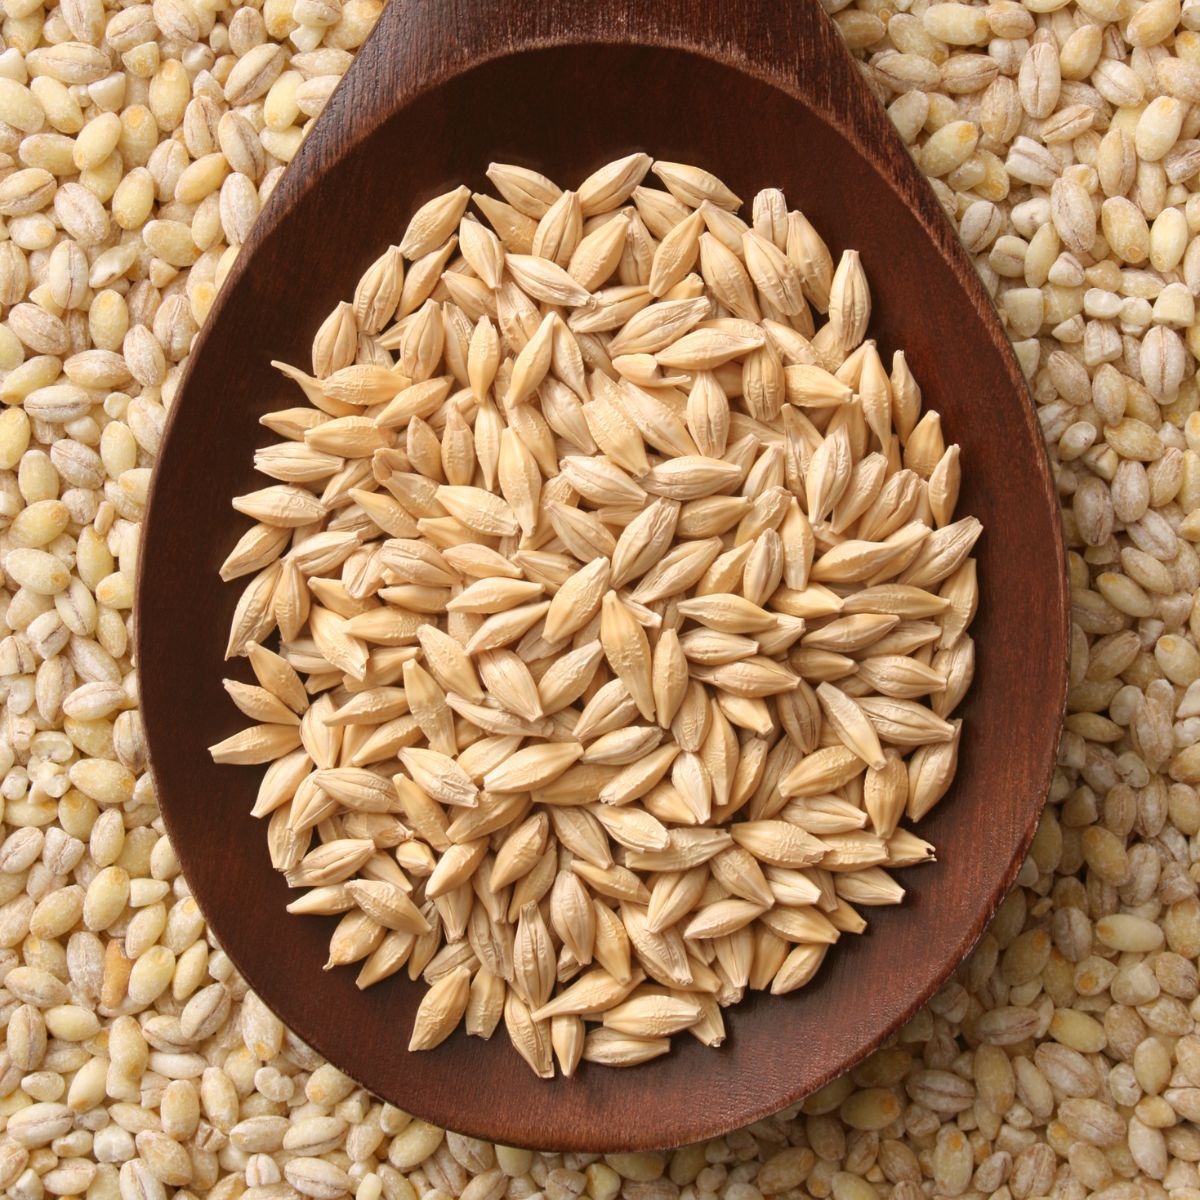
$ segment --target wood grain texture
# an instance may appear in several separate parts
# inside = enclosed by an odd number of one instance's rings
[[[837,1076],[914,1013],[976,940],[1012,881],[1032,836],[1052,772],[1066,688],[1067,600],[1057,503],[1025,383],[985,291],[923,179],[814,0],[543,1],[518,5],[489,0],[395,0],[274,194],[197,343],[160,452],[141,556],[137,645],[145,725],[163,813],[190,883],[219,940],[254,989],[300,1036],[377,1094],[428,1120],[506,1143],[558,1149],[609,1150],[668,1146],[710,1137],[772,1112]],[[681,1036],[672,1055],[628,1072],[585,1066],[575,1080],[536,1081],[499,1032],[490,1044],[457,1035],[435,1052],[410,1056],[404,1049],[422,985],[393,980],[360,995],[350,970],[321,972],[333,919],[289,917],[285,882],[269,868],[263,825],[248,815],[261,769],[213,766],[205,749],[243,723],[221,689],[223,643],[239,587],[220,583],[216,569],[245,525],[228,508],[231,496],[261,485],[251,470],[251,449],[272,440],[256,418],[300,398],[267,364],[271,358],[304,364],[317,323],[388,241],[396,241],[414,205],[463,180],[481,188],[490,159],[527,163],[570,185],[603,162],[635,149],[710,167],[746,198],[763,186],[781,186],[838,251],[860,249],[876,305],[870,331],[886,354],[901,347],[965,462],[961,511],[982,518],[977,680],[961,714],[967,719],[957,784],[920,830],[938,846],[940,863],[903,875],[910,894],[899,909],[873,910],[867,935],[843,939],[810,988],[783,999],[757,995],[726,1014],[731,1036],[719,1052]]]

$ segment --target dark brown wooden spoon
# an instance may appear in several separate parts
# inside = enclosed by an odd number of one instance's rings
[[[648,1149],[703,1139],[764,1116],[823,1085],[880,1044],[936,990],[978,937],[1012,882],[1035,829],[1054,763],[1066,686],[1067,604],[1057,500],[1025,383],[984,289],[933,196],[815,0],[537,0],[394,0],[281,183],[237,262],[196,345],[161,448],[142,548],[137,643],[146,734],[164,816],[190,884],[220,942],[257,993],[304,1039],[372,1091],[424,1119],[502,1142],[564,1150]],[[835,249],[860,249],[875,297],[871,333],[886,353],[902,347],[950,439],[963,445],[962,511],[982,518],[977,681],[961,712],[967,721],[957,784],[920,831],[938,846],[938,864],[904,873],[908,896],[900,908],[872,911],[867,935],[843,939],[811,986],[783,999],[757,994],[726,1014],[731,1036],[719,1051],[682,1036],[669,1056],[629,1071],[586,1066],[573,1080],[538,1081],[515,1055],[501,1029],[489,1044],[458,1034],[431,1054],[405,1051],[422,985],[396,979],[359,994],[351,970],[321,972],[333,920],[288,916],[288,888],[268,864],[264,826],[248,816],[261,769],[213,766],[205,749],[243,724],[222,689],[224,643],[239,588],[222,584],[216,570],[242,530],[229,498],[259,486],[250,452],[272,438],[256,421],[262,412],[298,401],[268,360],[306,364],[315,327],[423,200],[463,180],[480,189],[490,159],[525,163],[568,185],[632,149],[710,167],[742,196],[779,185]]]

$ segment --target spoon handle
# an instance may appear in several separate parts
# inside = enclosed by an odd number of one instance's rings
[[[259,239],[311,184],[351,152],[368,134],[420,94],[480,64],[527,50],[580,44],[641,45],[682,50],[750,74],[798,98],[868,158],[884,158],[906,203],[945,236],[949,232],[935,199],[818,0],[587,0],[543,0],[518,4],[505,0],[399,0],[388,5],[277,190],[259,225]],[[645,77],[612,80],[612,86],[643,89],[647,105],[654,105],[657,80],[648,73]]]

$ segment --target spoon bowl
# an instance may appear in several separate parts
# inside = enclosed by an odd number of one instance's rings
[[[879,1045],[938,988],[979,936],[1018,872],[1049,786],[1066,690],[1067,602],[1057,501],[1025,382],[986,292],[927,185],[816,2],[555,0],[520,6],[482,0],[409,0],[391,5],[271,198],[194,347],[161,447],[144,536],[138,594],[137,647],[146,738],[163,813],[190,885],[220,943],[254,990],[303,1039],[376,1094],[427,1120],[504,1143],[568,1150],[609,1151],[662,1147],[711,1137],[780,1109],[829,1081]],[[229,500],[262,484],[252,469],[252,451],[272,438],[257,422],[262,412],[299,402],[269,360],[306,364],[317,324],[424,200],[462,181],[482,190],[489,160],[524,163],[567,185],[633,149],[710,168],[743,197],[775,185],[810,218],[837,256],[847,246],[860,250],[875,302],[870,332],[886,356],[901,347],[948,437],[963,447],[962,511],[982,519],[976,682],[959,713],[966,719],[957,782],[919,831],[937,846],[938,863],[904,873],[907,897],[899,908],[872,911],[867,934],[842,940],[811,986],[781,999],[758,993],[725,1013],[730,1036],[719,1051],[680,1036],[669,1055],[624,1072],[585,1064],[575,1079],[537,1080],[517,1058],[501,1028],[488,1044],[458,1033],[432,1053],[404,1049],[424,985],[399,976],[360,994],[352,970],[321,971],[334,918],[294,918],[283,907],[293,896],[269,863],[264,826],[249,815],[262,768],[214,766],[206,749],[241,726],[220,679],[249,673],[222,655],[239,587],[222,584],[216,572],[242,529]]]

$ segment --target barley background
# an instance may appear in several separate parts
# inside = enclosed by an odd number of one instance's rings
[[[969,962],[888,1047],[799,1107],[727,1137],[662,1155],[530,1155],[437,1130],[373,1099],[290,1035],[244,986],[207,932],[163,832],[145,762],[128,646],[134,572],[150,467],[188,349],[262,204],[382,10],[378,0],[271,0],[234,7],[212,0],[105,6],[102,0],[0,1],[0,699],[0,1026],[0,1192],[15,1199],[163,1200],[170,1195],[232,1200],[450,1200],[758,1200],[765,1196],[881,1200],[990,1196],[1002,1200],[1200,1200],[1199,848],[1200,784],[1200,425],[1195,360],[1200,351],[1200,0],[999,0],[985,5],[886,0],[827,5],[995,295],[1032,385],[1065,511],[1073,600],[1072,693],[1050,805],[1018,884]]]

